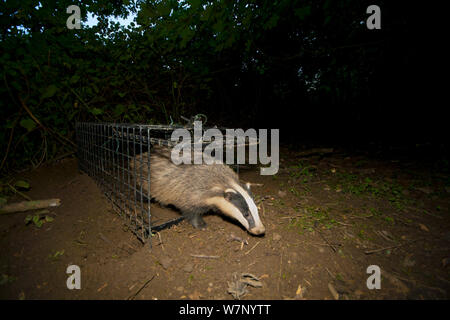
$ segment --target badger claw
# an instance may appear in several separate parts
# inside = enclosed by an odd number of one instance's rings
[[[205,230],[207,226],[207,225],[203,220],[202,218],[198,218],[198,219],[191,222],[191,223],[194,227],[198,229]]]
[[[207,225],[204,221],[200,215],[194,215],[190,221],[191,225],[195,228],[202,230],[205,230],[207,226]]]

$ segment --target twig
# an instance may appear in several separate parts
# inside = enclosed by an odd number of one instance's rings
[[[26,105],[22,98],[19,95],[19,100],[22,106],[25,110],[35,122],[37,125],[41,127],[42,127],[45,131],[46,127],[42,125],[42,124],[34,115],[31,111]]]
[[[249,187],[253,187],[253,186],[257,187],[261,187],[265,184],[259,183],[252,183],[247,181],[241,180],[240,181],[241,183],[245,185],[248,184],[251,186]],[[242,167],[241,164],[240,167]]]
[[[67,152],[61,155],[56,157],[51,160],[53,162],[55,162],[71,155],[76,153],[76,151],[69,151],[71,152]]]
[[[264,205],[261,201],[261,213],[264,218],[265,216],[265,210]]]
[[[329,283],[328,284],[328,288],[330,292],[335,300],[339,300],[339,294],[332,284],[331,282]]]
[[[381,231],[375,231],[375,233],[384,239],[391,242],[394,242],[394,240],[390,238]]]
[[[385,247],[378,249],[369,250],[365,251],[365,254],[370,254],[380,252],[386,250],[393,249],[412,243],[417,241],[420,239],[416,239],[414,240],[410,240],[401,244],[398,245]]]
[[[232,240],[240,242],[246,245],[248,245],[248,241],[239,237],[238,237],[233,234],[231,234],[230,237],[230,241],[234,241]]]
[[[280,268],[279,277],[278,281],[277,286],[278,293],[280,293],[280,286],[282,275],[282,251],[280,254]]]
[[[446,293],[446,291],[440,288],[436,287],[429,286],[419,281],[414,279],[410,279],[402,277],[394,273],[395,277],[396,277],[401,280],[405,281],[410,282],[417,286],[417,285],[428,289],[435,290],[439,291],[445,295]]]
[[[301,215],[297,215],[293,216],[290,216],[280,217],[280,219],[292,219],[303,216]]]
[[[29,201],[32,201],[32,199],[26,195],[19,191],[14,187],[10,184],[8,183],[7,185],[16,193],[23,197]]]
[[[220,256],[204,255],[189,254],[193,257],[199,258],[212,259],[216,259],[220,258]]]
[[[102,240],[110,244],[112,243],[111,240],[110,240],[105,236],[101,233],[98,234]]]
[[[259,240],[250,250],[245,253],[245,255],[249,254],[260,242]]]
[[[328,243],[319,243],[305,242],[313,246],[330,246],[330,244]],[[337,246],[341,246],[341,244],[339,243],[336,244],[336,243],[332,245]]]
[[[143,286],[142,285],[138,291],[134,294],[128,297],[127,300],[131,300],[135,299],[135,298],[149,283],[154,279],[155,275],[153,275],[150,279],[145,282]]]
[[[326,270],[333,280],[334,278],[335,280],[335,277],[331,271],[326,267],[325,268]]]
[[[13,136],[16,124],[17,124],[17,120],[16,120],[11,130],[11,131],[7,147],[4,157],[0,165],[0,169],[4,167],[3,166],[7,158],[10,148],[12,141]]]
[[[367,250],[366,249],[365,254],[370,254],[379,252],[391,249],[397,248],[405,244],[400,244],[402,245],[391,246],[380,248],[381,249]]]
[[[13,150],[12,148],[12,153],[14,154],[17,148],[20,144],[25,138],[26,137],[30,134],[34,132],[35,130],[39,130],[41,128],[37,126],[36,127],[30,130],[25,133],[18,139],[17,140],[15,144]]]
[[[417,212],[421,214],[426,214],[436,218],[442,219],[444,217],[440,216],[437,215],[433,214],[432,214],[428,212],[424,209],[420,209],[409,206],[404,209],[407,209],[412,210]]]
[[[158,232],[156,232],[159,238],[160,244],[164,252],[164,249],[165,251],[163,244],[160,233]]]
[[[337,250],[334,245],[330,243],[322,233],[317,228],[313,227],[314,229],[315,230],[316,230],[325,242],[331,247],[334,252],[337,252]]]
[[[105,283],[105,284],[98,288],[97,291],[98,292],[102,291],[104,288],[108,286],[108,283]]]
[[[353,226],[353,225],[340,222],[336,220],[335,219],[336,223],[346,226]]]
[[[58,132],[46,127],[38,120],[27,106],[21,97],[19,97],[19,100],[22,106],[29,115],[38,126],[49,132],[53,134],[58,138],[59,137],[61,142],[67,142],[73,146],[73,147],[77,147],[75,143],[67,138],[63,136],[59,133]]]
[[[40,159],[36,165],[33,165],[34,168],[36,168],[40,166],[44,160],[46,156],[47,152],[47,140],[45,136],[45,135],[42,136],[45,138],[43,138],[41,146],[41,149],[43,149],[41,158]],[[38,154],[37,152],[36,154]],[[41,133],[42,135],[42,132]],[[33,158],[34,160],[34,157]]]
[[[366,219],[373,217],[373,214],[366,216],[362,216],[348,215],[349,218],[353,218]]]

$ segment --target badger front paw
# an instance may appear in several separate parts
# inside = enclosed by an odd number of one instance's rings
[[[206,229],[207,225],[204,221],[201,215],[193,215],[189,217],[188,216],[188,220],[194,228],[204,230]]]
[[[201,217],[198,217],[198,218],[191,222],[194,227],[198,229],[205,230],[207,227],[207,225]]]

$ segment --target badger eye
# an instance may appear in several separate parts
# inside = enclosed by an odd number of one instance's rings
[[[248,217],[249,216],[249,212],[247,211],[244,212],[244,217]]]

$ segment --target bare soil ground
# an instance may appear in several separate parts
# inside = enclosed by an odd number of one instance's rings
[[[60,198],[63,204],[46,215],[55,218],[38,227],[31,223],[25,224],[24,219],[30,212],[0,215],[0,299],[233,299],[228,290],[234,274],[251,273],[260,279],[262,287],[248,287],[245,299],[448,299],[450,286],[450,254],[449,175],[429,166],[421,167],[409,161],[374,160],[364,155],[350,155],[336,152],[326,157],[317,156],[301,158],[296,151],[284,150],[281,154],[281,167],[277,176],[260,176],[258,168],[240,169],[241,180],[259,184],[252,188],[266,229],[265,237],[252,237],[242,227],[217,215],[206,215],[207,230],[200,231],[183,222],[152,236],[152,246],[142,244],[123,224],[93,180],[78,171],[76,160],[65,160],[57,164],[21,174],[17,177],[29,181],[32,189],[24,193],[33,199]],[[73,263],[81,268],[81,290],[68,290],[66,268]],[[382,278],[380,290],[369,290],[365,284],[370,275],[365,272],[370,264],[380,266]],[[163,213],[166,209],[155,204],[151,209]],[[249,243],[230,240],[232,234]],[[212,258],[199,258],[191,255],[216,256]],[[10,202],[22,200],[18,194]]]

